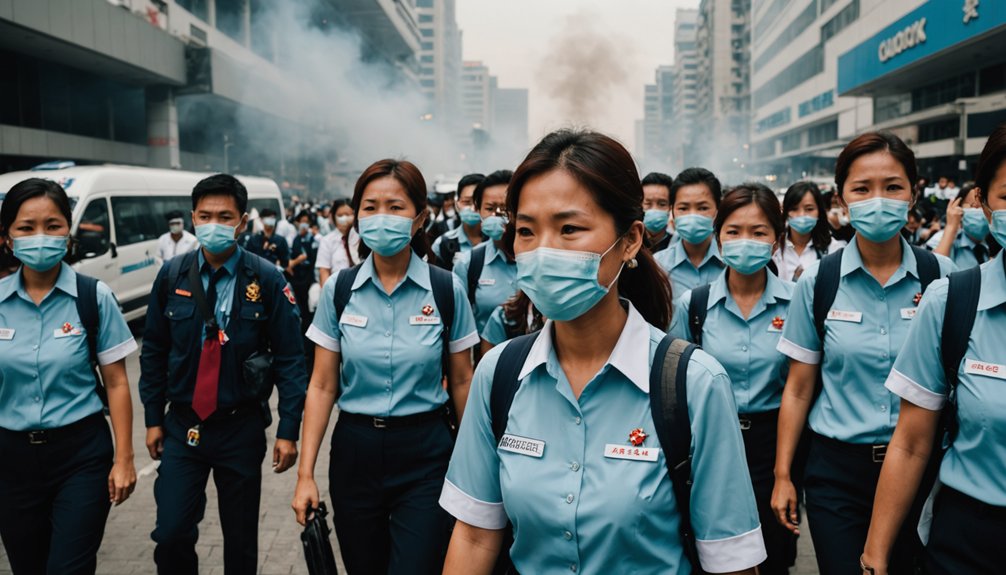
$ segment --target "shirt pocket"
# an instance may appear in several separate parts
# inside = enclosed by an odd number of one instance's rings
[[[173,348],[177,350],[188,350],[192,337],[200,337],[199,327],[202,322],[195,317],[195,302],[179,297],[169,297],[164,311],[164,315],[170,323],[170,329]]]

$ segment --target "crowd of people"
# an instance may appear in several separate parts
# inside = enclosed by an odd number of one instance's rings
[[[159,573],[198,573],[196,546],[209,474],[216,483],[227,573],[256,573],[261,476],[274,388],[279,396],[272,470],[298,469],[291,507],[303,525],[324,500],[315,470],[331,417],[338,406],[327,474],[336,537],[349,574],[668,573],[789,573],[805,511],[821,574],[990,574],[1002,571],[1000,543],[1006,536],[1006,255],[1006,129],[1004,124],[989,136],[972,183],[925,186],[910,148],[890,133],[866,133],[849,142],[836,161],[834,190],[799,181],[780,197],[758,182],[725,186],[706,168],[640,177],[629,151],[608,136],[588,131],[556,131],[539,142],[516,169],[465,175],[451,194],[431,193],[419,168],[405,160],[378,160],[360,175],[350,200],[249,214],[247,191],[226,173],[204,178],[192,192],[191,235],[183,213],[167,214],[169,230],[158,244],[164,263],[151,290],[141,349],[139,387],[149,456],[161,462],[155,484],[154,561]],[[21,267],[0,282],[0,532],[14,573],[93,573],[109,507],[127,500],[135,485],[131,399],[124,359],[137,349],[108,286],[75,273],[66,262],[72,216],[66,193],[53,181],[31,178],[10,189],[0,210],[1,249]]]

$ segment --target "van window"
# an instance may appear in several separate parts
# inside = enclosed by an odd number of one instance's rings
[[[84,211],[78,224],[76,237],[78,242],[77,252],[81,260],[101,256],[107,252],[111,242],[108,208],[106,198],[92,199]]]
[[[112,197],[113,216],[116,228],[116,238],[119,246],[123,246],[156,239],[168,231],[166,215],[173,210],[178,210],[185,214],[186,228],[191,231],[190,200],[187,196],[147,196],[143,197]]]

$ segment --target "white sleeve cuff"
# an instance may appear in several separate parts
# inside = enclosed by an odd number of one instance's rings
[[[885,383],[885,387],[896,395],[918,406],[931,411],[938,411],[942,409],[946,401],[946,396],[929,390],[897,370],[892,370]]]
[[[503,529],[507,524],[508,520],[502,502],[498,503],[485,502],[474,498],[462,491],[450,481],[445,479],[444,485],[439,502],[440,506],[457,519],[473,526],[484,529]]]
[[[816,365],[820,364],[822,353],[818,351],[809,350],[798,345],[780,336],[777,346],[778,351],[790,358],[807,364]]]
[[[696,545],[699,557],[699,561],[703,570],[710,573],[722,573],[740,571],[757,566],[768,559],[760,526],[753,530],[743,534],[725,539],[710,541],[697,540]]]
[[[455,353],[469,349],[480,343],[480,338],[476,330],[471,332],[471,333],[457,340],[449,342],[449,353]]]
[[[138,349],[135,339],[130,336],[127,340],[107,350],[97,353],[98,364],[102,366],[106,366],[116,362],[126,357],[130,354]]]
[[[312,324],[309,328],[305,335],[308,339],[327,350],[338,353],[341,351],[340,342],[327,334]]]

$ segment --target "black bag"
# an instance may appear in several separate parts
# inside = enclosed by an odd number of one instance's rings
[[[86,335],[90,366],[96,381],[96,391],[107,411],[108,405],[107,393],[100,373],[97,352],[97,341],[100,328],[100,319],[97,295],[97,279],[77,273],[76,276],[77,296],[75,303],[79,318]]]
[[[309,575],[339,575],[330,538],[331,530],[328,525],[326,519],[328,513],[324,502],[320,502],[317,509],[308,509],[308,516],[311,517],[307,522],[306,526],[300,537],[304,550]]]

